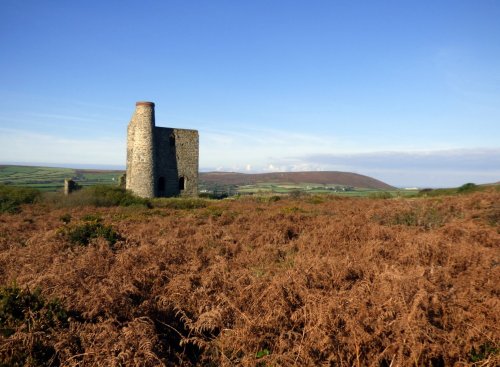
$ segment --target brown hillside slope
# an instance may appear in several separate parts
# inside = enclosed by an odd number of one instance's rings
[[[0,287],[14,285],[27,290],[24,297],[4,297],[0,288],[0,365],[61,366],[403,366],[500,366],[500,230],[500,191],[491,191],[452,197],[386,200],[321,196],[267,200],[261,196],[219,201],[157,199],[155,208],[127,207],[79,207],[57,208],[47,202],[23,207],[21,213],[0,214]],[[41,305],[26,295],[38,288],[45,300],[59,299],[67,314],[52,304]],[[93,228],[100,228],[98,236],[85,245],[72,242],[71,232],[79,239]],[[108,243],[109,232],[98,220],[120,233],[116,243]],[[190,202],[206,205],[190,206]],[[25,305],[16,309],[12,304]]]
[[[200,173],[200,180],[213,183],[241,185],[261,183],[306,183],[329,184],[334,184],[364,188],[390,190],[395,188],[383,182],[367,176],[349,172],[327,171],[306,171],[304,172],[281,172],[254,174],[250,174],[231,172],[206,172]]]

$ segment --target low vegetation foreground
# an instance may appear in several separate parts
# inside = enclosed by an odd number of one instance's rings
[[[59,194],[42,198],[29,191],[3,189],[0,216],[0,366],[9,366],[321,366],[495,366],[500,364],[500,251],[500,192],[496,188],[448,196],[408,198],[346,198],[329,195],[246,197],[225,200],[183,199],[140,200],[117,190],[85,191],[65,200]]]

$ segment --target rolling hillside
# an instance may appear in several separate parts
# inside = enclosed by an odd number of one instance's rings
[[[249,174],[233,172],[200,172],[199,180],[201,184],[214,184],[224,186],[237,186],[261,184],[305,184],[338,185],[377,190],[393,190],[394,187],[373,178],[355,173],[331,171],[312,171],[308,172],[280,172],[256,174]],[[76,169],[32,166],[0,165],[0,183],[38,188],[44,191],[55,191],[62,188],[65,178],[75,178],[80,184],[85,186],[99,184],[116,184],[119,176],[125,171],[116,170]]]
[[[259,183],[291,183],[296,184],[301,183],[324,184],[332,184],[350,186],[362,188],[390,190],[395,188],[383,182],[370,177],[354,173],[333,171],[310,171],[308,172],[282,172],[255,174],[248,174],[232,172],[206,172],[200,173],[200,181],[210,183],[214,183],[226,185],[249,185]]]

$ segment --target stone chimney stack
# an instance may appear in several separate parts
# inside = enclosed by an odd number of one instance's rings
[[[127,159],[126,188],[132,191],[140,197],[149,198],[155,197],[155,148],[154,139],[155,121],[154,102],[137,102],[135,111],[128,126],[127,145]]]

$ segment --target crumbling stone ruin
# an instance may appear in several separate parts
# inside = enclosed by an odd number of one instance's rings
[[[126,188],[126,175],[125,173],[121,175],[120,174],[118,181],[118,186],[121,188]]]
[[[180,129],[155,126],[155,104],[151,102],[137,102],[135,111],[128,126],[127,135],[127,154],[126,187],[137,195],[144,198],[179,196],[197,196],[198,190],[199,135],[197,130]]]
[[[72,179],[65,179],[64,182],[64,195],[68,195],[77,190],[78,190],[78,186],[76,182]]]

